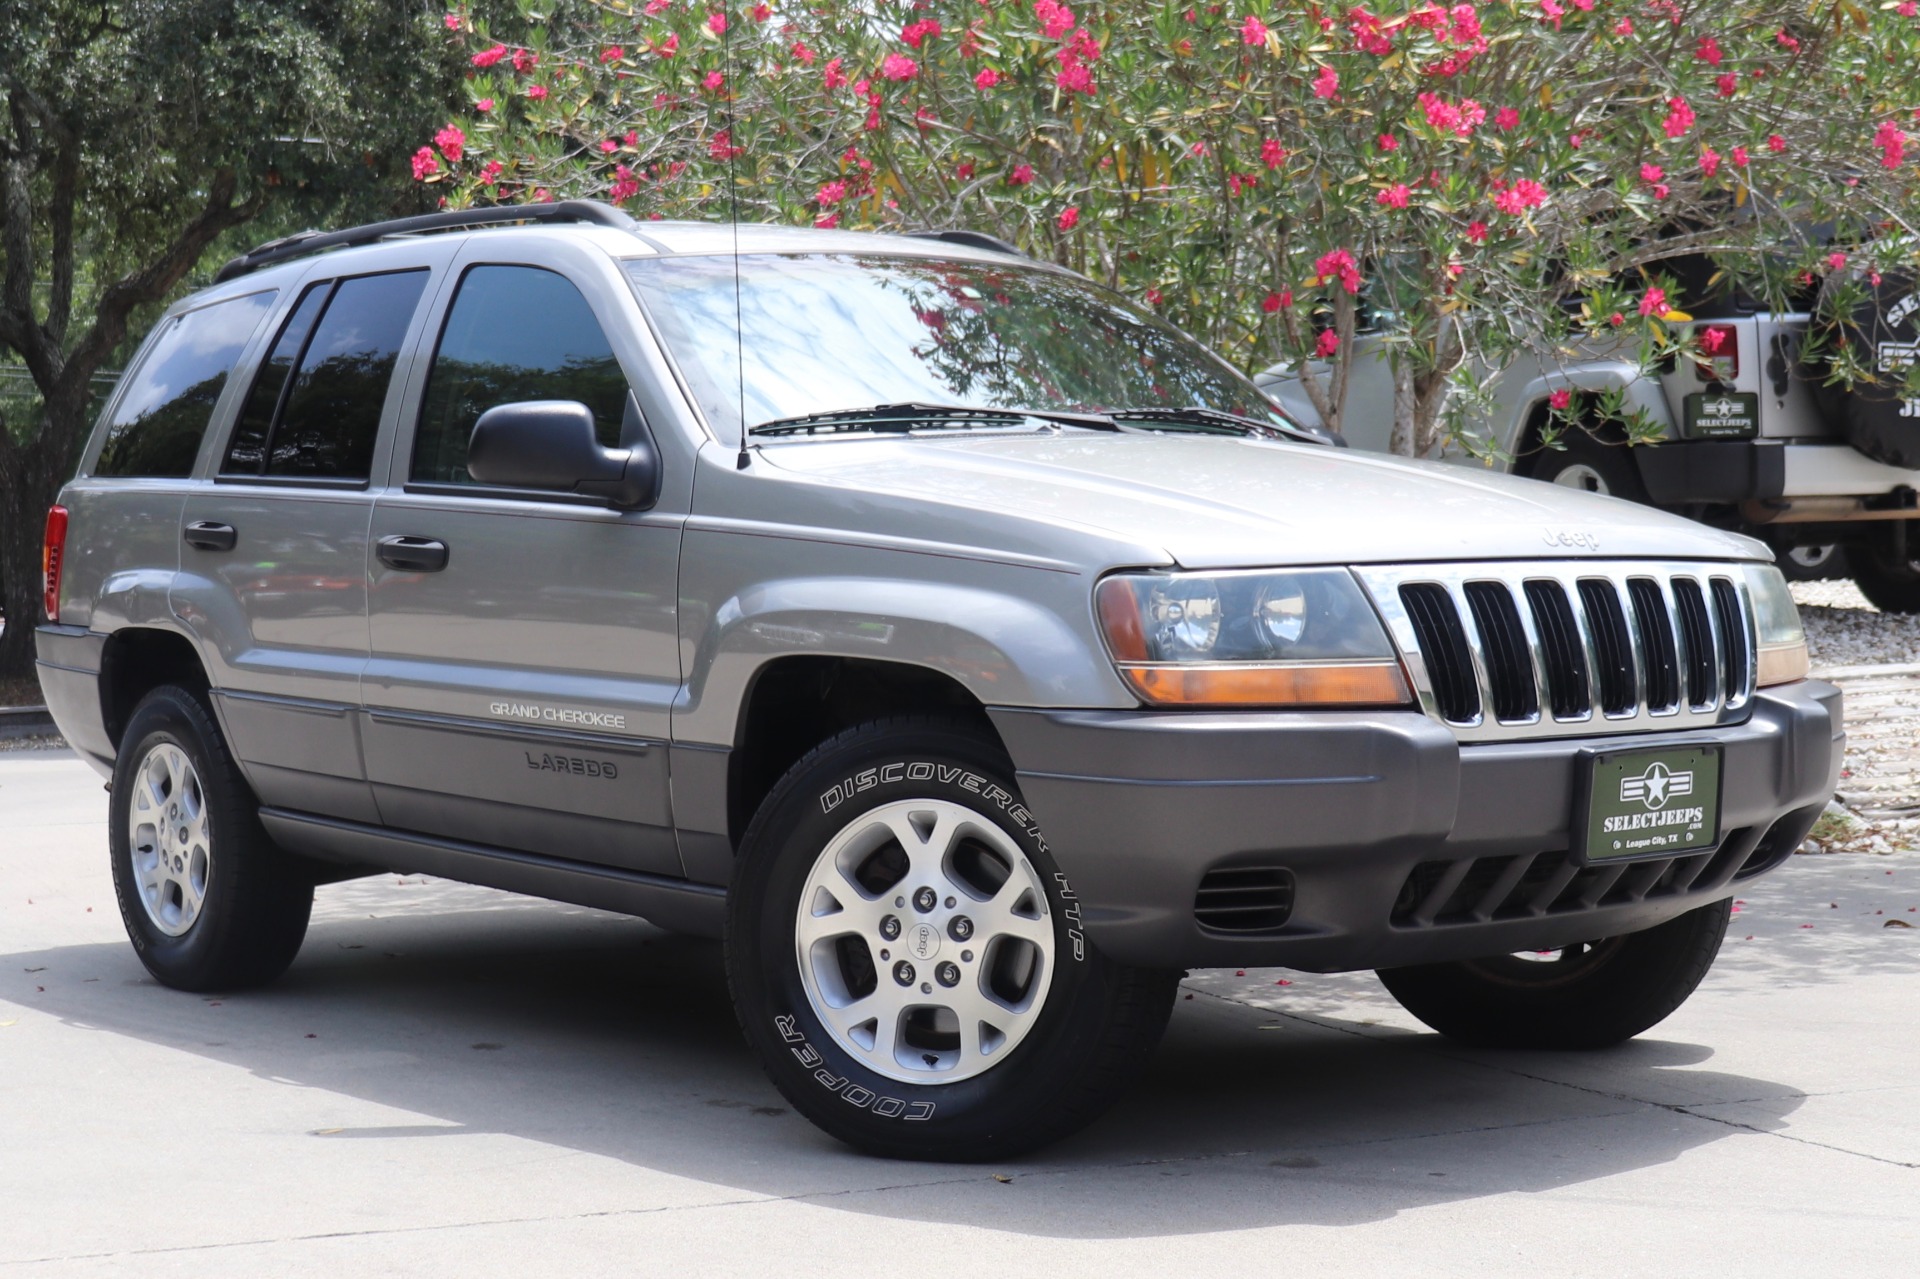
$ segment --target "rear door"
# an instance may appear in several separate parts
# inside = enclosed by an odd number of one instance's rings
[[[412,430],[376,503],[371,534],[371,660],[365,685],[367,763],[382,819],[389,826],[477,844],[678,876],[681,872],[668,806],[666,741],[681,674],[675,626],[677,567],[691,468],[663,453],[663,497],[652,511],[619,512],[594,499],[478,485],[464,467],[468,440],[479,413],[497,404],[538,399],[579,401],[591,407],[603,444],[633,443],[648,432],[630,388],[639,323],[635,304],[604,253],[558,240],[519,240],[510,261],[476,236],[443,309],[408,413]]]
[[[372,505],[370,483],[390,416],[394,369],[434,278],[431,257],[449,255],[443,248],[423,259],[419,249],[389,270],[337,277],[316,268],[293,293],[221,451],[215,480],[188,497],[181,519],[182,563],[172,594],[173,610],[201,641],[224,727],[262,803],[365,821],[376,817],[356,738],[360,678],[367,659],[366,560]]]

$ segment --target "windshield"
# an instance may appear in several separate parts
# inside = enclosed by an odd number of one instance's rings
[[[1288,421],[1253,385],[1192,340],[1116,295],[1074,275],[1005,264],[848,254],[739,256],[738,308],[745,342],[736,342],[735,257],[711,256],[632,260],[627,269],[709,422],[725,439],[738,440],[743,396],[736,351],[744,350],[744,407],[748,425],[886,403],[925,402],[997,408],[1093,411],[1204,406],[1280,424]]]

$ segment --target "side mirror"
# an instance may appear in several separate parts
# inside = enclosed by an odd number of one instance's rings
[[[495,406],[481,414],[472,432],[467,459],[467,472],[481,484],[562,491],[603,498],[618,509],[637,509],[649,506],[656,500],[659,475],[658,458],[644,439],[625,449],[606,448],[597,441],[593,414],[582,402],[554,400],[517,402]]]

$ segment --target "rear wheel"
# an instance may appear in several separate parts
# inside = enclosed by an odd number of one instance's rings
[[[1568,429],[1562,437],[1565,449],[1544,449],[1533,457],[1527,473],[1533,478],[1557,485],[1644,503],[1648,497],[1626,446],[1604,444],[1582,428]]]
[[[1538,1049],[1594,1049],[1614,1045],[1641,1033],[1671,1014],[1698,986],[1715,959],[1731,916],[1729,900],[1696,909],[1646,931],[1572,945],[1546,954],[1526,953],[1378,971],[1379,979],[1401,1005],[1435,1031],[1475,1046]]]
[[[1050,856],[996,743],[960,724],[899,718],[848,730],[799,761],[768,796],[745,836],[729,902],[726,968],[741,1026],[775,1083],[800,1112],[834,1137],[871,1152],[895,1157],[960,1160],[1002,1157],[1050,1143],[1091,1121],[1130,1083],[1161,1037],[1179,975],[1112,964],[1085,942],[1072,889]]]
[[[1904,563],[1898,561],[1885,549],[1863,550],[1855,552],[1853,577],[1862,594],[1881,611],[1891,613],[1920,613],[1920,561],[1909,556]]]
[[[258,821],[258,806],[206,706],[193,691],[172,685],[153,690],[135,708],[118,752],[109,810],[113,876],[118,904],[128,935],[144,965],[163,984],[191,991],[225,990],[266,983],[284,972],[302,944],[313,897],[312,881],[268,836]]]

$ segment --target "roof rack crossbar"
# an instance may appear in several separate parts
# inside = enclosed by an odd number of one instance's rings
[[[603,202],[590,200],[570,200],[547,204],[504,206],[444,211],[384,221],[331,232],[305,231],[270,241],[228,261],[218,272],[214,282],[222,283],[272,264],[338,247],[370,244],[389,237],[512,223],[587,223],[631,230],[637,225],[629,214]]]

